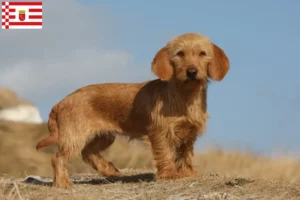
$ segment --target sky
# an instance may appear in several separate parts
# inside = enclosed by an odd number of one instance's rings
[[[52,106],[68,94],[78,88],[89,84],[109,82],[139,82],[157,78],[151,73],[151,61],[158,50],[174,37],[187,32],[201,32],[224,50],[230,60],[231,68],[222,82],[211,82],[208,92],[208,111],[211,117],[208,122],[208,129],[202,138],[198,138],[195,149],[200,151],[212,144],[228,150],[242,149],[264,154],[291,154],[298,157],[300,150],[300,78],[299,54],[300,40],[300,1],[296,0],[254,0],[250,1],[230,0],[226,1],[216,0],[204,1],[198,0],[180,1],[176,0],[152,1],[138,0],[119,1],[105,0],[52,0],[43,2],[43,30],[0,30],[0,87],[7,87],[16,91],[20,96],[33,102],[39,109],[45,122]]]

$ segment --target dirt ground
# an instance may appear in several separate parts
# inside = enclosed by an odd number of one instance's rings
[[[15,200],[26,199],[37,200],[41,199],[46,200],[79,200],[83,199],[88,200],[102,199],[109,200],[117,199],[123,200],[127,199],[148,200],[163,200],[167,199],[174,200],[193,199],[219,200],[223,199],[234,200],[242,199],[253,200],[259,199],[267,200],[272,199],[276,200],[291,199],[300,199],[300,185],[295,183],[290,183],[282,181],[271,180],[249,179],[220,176],[216,174],[206,174],[199,177],[182,179],[173,181],[156,181],[153,172],[149,171],[133,170],[122,170],[122,178],[102,178],[95,174],[80,174],[72,175],[74,186],[70,189],[60,189],[51,187],[51,179],[38,177],[27,177],[27,179],[11,179],[7,178],[0,181],[0,199]]]
[[[196,153],[194,160],[195,168],[200,172],[202,176],[172,181],[156,181],[154,163],[151,153],[145,147],[135,142],[129,144],[127,140],[119,137],[110,148],[104,152],[104,157],[115,164],[117,168],[122,169],[122,177],[118,178],[100,177],[79,158],[72,161],[69,167],[72,179],[75,184],[72,189],[59,189],[51,187],[52,170],[50,163],[51,154],[55,151],[55,147],[49,147],[37,153],[35,147],[38,140],[48,135],[46,124],[37,125],[12,122],[0,121],[0,152],[1,156],[0,163],[0,200],[27,199],[59,200],[64,199],[136,199],[172,199],[176,200],[187,199],[300,199],[300,161],[295,159],[286,157],[276,158],[269,158],[245,152],[226,152],[214,149],[201,153]]]

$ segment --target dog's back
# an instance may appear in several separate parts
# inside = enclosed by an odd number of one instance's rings
[[[158,79],[153,81],[141,83],[110,83],[89,85],[81,88],[68,95],[53,107],[51,112],[49,115],[48,126],[51,136],[37,144],[37,149],[50,145],[60,140],[64,141],[64,137],[70,138],[71,137],[78,137],[78,140],[85,138],[90,134],[105,132],[112,132],[121,134],[126,133],[127,136],[134,137],[141,137],[141,134],[146,134],[147,130],[146,131],[147,126],[150,122],[150,114],[158,99],[160,98],[156,95],[160,93],[156,90],[164,89],[166,84]],[[64,132],[62,137],[58,132]],[[65,135],[67,131],[71,135]],[[60,127],[61,131],[58,131],[58,127]]]

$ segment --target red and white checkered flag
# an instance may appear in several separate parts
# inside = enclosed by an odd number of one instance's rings
[[[2,2],[2,29],[42,29],[42,2]]]

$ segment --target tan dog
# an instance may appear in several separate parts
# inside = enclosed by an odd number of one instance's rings
[[[125,135],[131,138],[149,138],[156,163],[158,179],[173,179],[196,175],[192,166],[193,146],[197,136],[205,132],[208,115],[206,109],[206,97],[208,78],[218,81],[222,80],[229,69],[229,60],[223,51],[204,36],[198,34],[188,33],[173,39],[164,47],[158,51],[152,63],[152,70],[160,79],[139,83],[111,83],[91,85],[81,88],[67,96],[52,108],[48,123],[50,136],[37,144],[37,150],[48,145],[58,143],[59,149],[52,159],[52,164],[54,172],[54,185],[58,187],[67,187],[72,185],[67,173],[66,164],[69,159],[81,153],[83,160],[104,176],[116,176],[120,175],[119,171],[110,163],[103,158],[99,153],[110,146],[113,142],[116,134]]]

